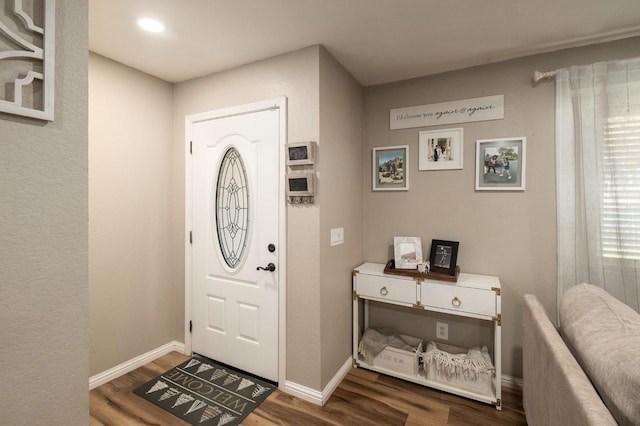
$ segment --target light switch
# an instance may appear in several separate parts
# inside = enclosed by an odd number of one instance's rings
[[[331,246],[334,246],[339,245],[344,243],[344,228],[333,228],[335,229],[331,229]]]

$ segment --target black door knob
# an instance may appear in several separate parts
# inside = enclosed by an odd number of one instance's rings
[[[268,251],[272,253],[275,252],[276,248],[274,244],[273,245],[272,243],[268,245]]]
[[[271,272],[275,271],[276,267],[274,263],[270,263],[265,267],[257,267],[257,270],[262,270]]]

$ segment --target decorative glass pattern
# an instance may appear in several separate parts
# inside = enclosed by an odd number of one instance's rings
[[[239,266],[246,250],[249,224],[249,194],[248,183],[245,166],[239,153],[235,148],[229,147],[225,153],[219,170],[216,188],[215,207],[215,216],[218,241],[223,258],[227,265],[234,270]]]

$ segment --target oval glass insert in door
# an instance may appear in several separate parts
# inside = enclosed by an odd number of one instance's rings
[[[215,227],[217,231],[219,248],[226,265],[233,270],[237,270],[241,264],[246,251],[248,234],[250,208],[248,181],[245,166],[240,154],[234,147],[229,147],[225,153],[220,165],[215,193]]]

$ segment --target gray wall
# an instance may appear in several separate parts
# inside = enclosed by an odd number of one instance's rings
[[[426,257],[432,239],[460,241],[458,262],[463,272],[497,275],[502,282],[503,342],[503,373],[522,378],[521,343],[521,322],[522,294],[529,293],[537,295],[549,313],[555,316],[556,304],[556,228],[554,140],[555,88],[553,83],[543,83],[533,88],[531,81],[533,70],[547,71],[569,66],[640,55],[640,38],[621,41],[539,55],[412,80],[367,88],[365,92],[364,141],[364,243],[365,257],[368,261],[385,262],[394,236],[420,236],[423,241],[423,250]],[[527,138],[526,190],[522,192],[478,192],[474,190],[475,140],[507,137],[522,136]],[[464,99],[497,94],[505,94],[505,118],[501,120],[389,131],[389,109]],[[418,132],[423,129],[464,127],[464,170],[418,171]],[[371,192],[371,150],[374,146],[410,145],[410,192]],[[463,342],[474,333],[470,327],[454,324],[449,332],[451,342]]]
[[[56,19],[55,122],[46,122],[0,113],[0,315],[0,370],[2,374],[0,389],[0,422],[4,425],[86,425],[88,420],[88,330],[87,215],[87,63],[88,11],[86,1],[71,0],[56,2]]]
[[[175,340],[182,341],[183,333],[176,325],[178,308],[173,297],[173,154],[172,135],[173,85],[92,53],[89,58],[89,272],[90,294],[90,374],[94,375]]]
[[[363,90],[355,80],[324,48],[320,50],[320,144],[318,169],[320,174],[319,185],[320,226],[320,280],[321,338],[320,343],[322,374],[321,389],[325,387],[339,369],[351,356],[351,303],[352,288],[350,284],[351,270],[363,260],[362,188],[362,96]],[[330,229],[344,227],[344,245],[330,246]]]

